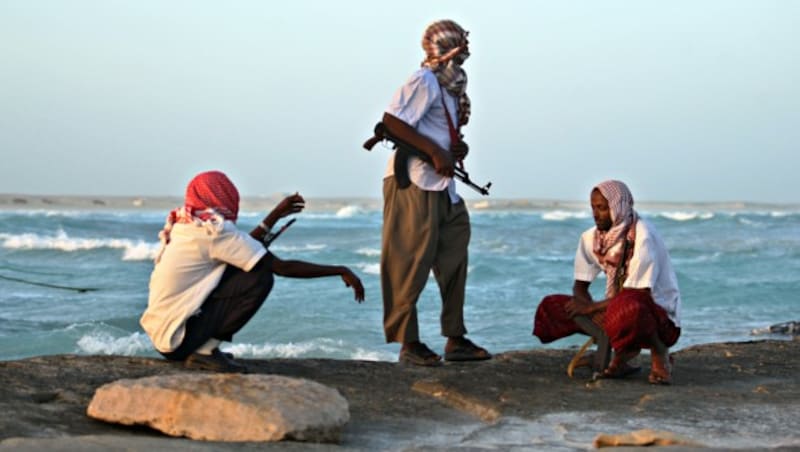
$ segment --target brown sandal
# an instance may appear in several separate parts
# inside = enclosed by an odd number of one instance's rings
[[[628,362],[639,355],[639,350],[633,351],[624,351],[615,353],[614,357],[608,367],[602,372],[602,378],[616,379],[623,378],[638,372],[641,371],[641,366],[631,366]]]
[[[444,358],[447,361],[478,361],[491,359],[491,354],[485,349],[476,345],[468,339],[461,337],[463,338],[458,339],[456,345],[451,348],[446,346]]]
[[[442,365],[441,356],[430,350],[424,343],[418,342],[413,343],[404,344],[399,355],[399,362],[404,364],[427,367],[434,367]]]
[[[641,366],[633,366],[629,364],[624,362],[620,364],[611,362],[613,363],[609,367],[605,369],[602,375],[603,378],[613,379],[617,379],[624,378],[630,375],[637,373],[641,371]]]

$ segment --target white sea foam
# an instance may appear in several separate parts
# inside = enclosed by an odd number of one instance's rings
[[[323,347],[311,342],[295,343],[292,342],[284,344],[260,344],[237,343],[223,348],[224,350],[232,353],[237,356],[246,356],[258,358],[276,357],[289,358],[301,357],[316,349],[331,351],[330,347]]]
[[[363,213],[363,209],[358,206],[354,205],[348,205],[340,208],[336,213],[336,218],[350,218],[356,215]]]
[[[86,211],[56,210],[8,210],[3,213],[17,215],[19,216],[34,217],[84,217],[92,214]]]
[[[555,210],[542,213],[542,219],[548,221],[563,221],[573,219],[584,219],[590,216],[588,212],[584,211],[575,211]]]
[[[133,333],[127,336],[119,337],[114,337],[110,333],[102,331],[93,331],[82,336],[77,342],[79,352],[84,353],[98,355],[118,355],[133,356],[151,350],[152,346],[151,342],[145,334],[138,332]]]
[[[29,233],[19,234],[0,234],[0,242],[3,248],[10,249],[35,250],[58,250],[66,252],[87,251],[104,248],[119,249],[124,251],[122,260],[141,260],[152,259],[157,252],[158,244],[126,239],[105,239],[75,238],[69,237],[65,231],[59,229],[54,236],[49,236]]]
[[[228,346],[223,346],[222,349],[237,356],[256,358],[297,358],[314,356],[319,357],[329,357],[378,361],[394,360],[394,356],[385,352],[367,350],[347,344],[342,340],[336,340],[328,338],[320,338],[296,343],[292,342],[279,344],[268,343],[264,344],[235,343]]]
[[[357,250],[356,251],[357,254],[365,256],[370,257],[380,256],[381,252],[381,250],[380,249],[372,248],[361,248]]]
[[[702,220],[708,220],[714,218],[714,213],[710,212],[690,212],[677,211],[673,212],[662,212],[657,215],[674,221],[687,221],[699,219]]]
[[[349,358],[355,360],[372,361],[393,361],[396,359],[395,355],[391,353],[373,350],[366,350],[362,348],[357,348]]]
[[[547,262],[571,262],[575,259],[573,255],[564,255],[560,256],[554,255],[540,255],[535,257],[536,260]]]
[[[270,249],[277,251],[286,252],[319,251],[324,249],[328,246],[324,244],[307,244],[299,246],[290,246],[275,244],[277,245],[271,245]]]
[[[362,264],[357,264],[356,267],[360,269],[362,271],[367,274],[371,274],[378,275],[380,274],[380,264],[378,263],[372,263],[368,264],[360,263]]]
[[[743,217],[737,217],[736,220],[737,221],[741,224],[753,226],[760,226],[761,224],[760,222],[756,221]]]
[[[135,261],[150,260],[154,259],[160,247],[160,244],[152,243],[138,242],[125,248],[122,259],[124,261]]]

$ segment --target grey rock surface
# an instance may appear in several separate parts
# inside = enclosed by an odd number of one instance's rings
[[[797,420],[800,416],[800,340],[766,340],[749,342],[708,344],[681,349],[674,354],[676,363],[673,386],[655,386],[647,383],[648,355],[640,356],[643,372],[622,380],[591,381],[588,369],[578,369],[574,379],[567,378],[565,368],[575,350],[539,349],[501,353],[491,360],[473,363],[449,363],[437,368],[408,367],[396,363],[318,359],[243,360],[254,374],[306,378],[336,389],[349,402],[350,416],[339,445],[290,442],[268,443],[213,443],[171,438],[149,428],[120,426],[94,420],[84,414],[97,388],[118,379],[168,375],[192,375],[196,373],[160,359],[137,357],[56,355],[0,362],[0,450],[53,450],[54,444],[70,444],[69,450],[211,450],[271,450],[435,450],[442,449],[483,450],[589,450],[598,434],[622,434],[646,428],[672,432],[704,445],[722,450],[800,450]],[[101,449],[91,449],[101,442]]]

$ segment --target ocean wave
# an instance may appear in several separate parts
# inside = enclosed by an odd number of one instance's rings
[[[714,218],[714,213],[710,212],[693,212],[676,211],[672,212],[661,212],[655,215],[661,217],[671,220],[676,221],[689,221],[698,219],[701,220],[708,220]]]
[[[356,267],[360,269],[363,272],[367,274],[380,275],[380,263],[373,263],[365,264],[361,264],[356,264]]]
[[[590,217],[589,213],[585,211],[575,211],[555,210],[542,213],[541,218],[546,221],[563,221],[573,219],[585,219]]]
[[[352,354],[349,359],[367,361],[393,361],[396,359],[395,355],[387,352],[375,351],[366,350],[362,348],[356,348]]]
[[[92,214],[92,212],[75,210],[15,210],[7,210],[2,214],[7,215],[21,216],[30,218],[39,217],[45,217],[50,218],[55,217],[76,218],[80,218],[88,216]]]
[[[98,218],[124,219],[128,221],[141,222],[163,222],[165,214],[161,212],[151,211],[124,211],[104,210],[100,211],[94,210],[8,210],[0,212],[0,217],[7,216],[17,216],[29,218],[38,218],[43,217],[49,219],[57,218],[74,219],[89,219]]]
[[[320,338],[296,343],[292,342],[280,344],[273,344],[269,343],[261,344],[237,343],[222,347],[223,350],[232,353],[236,356],[244,356],[254,358],[296,358],[318,356],[377,361],[389,361],[395,359],[394,355],[378,351],[371,351],[358,347],[351,347],[342,340],[336,340],[328,338]]]
[[[132,356],[152,350],[152,344],[149,338],[144,334],[140,332],[135,332],[127,336],[115,337],[109,333],[104,331],[93,331],[81,337],[77,342],[79,352],[94,355],[119,355]]]
[[[380,256],[381,252],[381,250],[380,249],[372,248],[361,248],[357,250],[356,251],[357,254],[369,257],[373,257]]]
[[[800,216],[800,212],[792,210],[766,210],[760,211],[749,210],[745,211],[723,212],[731,217],[750,216],[764,217],[779,218],[784,218],[791,217]]]
[[[153,260],[157,254],[161,244],[141,242],[141,241],[125,247],[122,259],[124,261],[134,261]]]
[[[128,239],[106,239],[72,238],[64,230],[58,230],[54,236],[46,236],[32,233],[16,234],[0,234],[0,240],[2,248],[11,249],[34,250],[57,250],[66,252],[87,251],[104,248],[119,249],[124,251],[122,260],[144,260],[154,258],[159,246],[158,244],[145,242],[140,240],[135,241]]]
[[[719,262],[723,255],[721,252],[715,252],[708,254],[703,254],[694,256],[682,257],[678,255],[679,250],[676,247],[671,254],[672,263],[676,265],[681,264],[689,264],[704,263]]]
[[[735,221],[739,223],[740,224],[749,226],[762,227],[766,226],[766,223],[764,221],[760,221],[749,218],[743,216],[739,216],[735,218]]]
[[[362,208],[358,206],[354,205],[349,205],[339,208],[335,215],[338,218],[350,218],[357,215],[361,214],[364,212]]]
[[[800,214],[800,213],[796,212],[780,211],[773,211],[768,213],[769,216],[775,218],[781,218],[788,217]]]
[[[539,261],[555,263],[568,262],[573,262],[575,258],[574,255],[556,256],[558,255],[540,255],[535,257],[535,260]]]
[[[324,244],[306,244],[298,246],[284,245],[271,245],[270,249],[277,251],[284,252],[320,251],[328,247]]]

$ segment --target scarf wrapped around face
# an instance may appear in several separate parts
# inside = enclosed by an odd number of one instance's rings
[[[197,175],[189,183],[186,190],[184,205],[171,211],[167,216],[164,227],[159,234],[161,247],[156,256],[155,263],[159,262],[165,248],[170,241],[170,233],[175,223],[192,223],[208,228],[213,231],[221,230],[224,220],[236,222],[238,214],[240,196],[236,187],[225,174],[219,171],[208,171]]]
[[[423,35],[422,44],[426,57],[421,66],[430,68],[436,76],[440,85],[458,100],[458,127],[462,126],[467,124],[470,116],[470,100],[466,93],[467,81],[467,75],[462,66],[463,62],[469,57],[467,37],[469,33],[452,20],[441,20],[432,23],[427,27]]]
[[[633,209],[634,201],[631,192],[623,182],[614,180],[609,180],[601,183],[595,187],[608,202],[612,223],[611,228],[607,231],[595,230],[593,247],[593,251],[598,258],[607,276],[606,298],[611,298],[619,292],[626,270],[624,265],[620,267],[625,240],[629,243],[626,252],[625,261],[629,260],[632,255],[635,238],[635,226],[638,219],[638,213]]]

